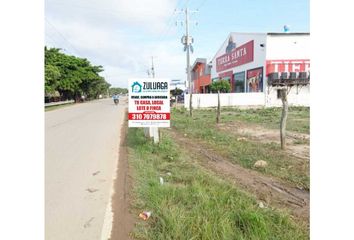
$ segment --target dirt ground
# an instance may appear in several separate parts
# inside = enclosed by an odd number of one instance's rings
[[[183,136],[172,128],[168,131],[176,142],[192,154],[201,165],[205,168],[211,170],[217,174],[227,178],[236,185],[256,196],[259,202],[260,201],[267,207],[274,207],[288,211],[294,217],[308,224],[309,222],[309,206],[310,200],[309,191],[298,189],[283,181],[267,176],[255,171],[244,168],[236,164],[232,164],[231,162],[212,151],[203,147],[203,143]]]
[[[119,161],[117,171],[117,178],[115,179],[114,188],[115,191],[112,197],[113,224],[112,229],[111,236],[110,240],[123,240],[132,239],[130,236],[130,232],[132,231],[137,218],[132,214],[129,211],[131,199],[130,191],[132,184],[132,179],[130,175],[130,170],[128,162],[128,156],[126,139],[128,126],[127,125],[127,120],[122,127],[121,136],[121,141],[119,153]]]
[[[253,141],[257,141],[265,143],[275,143],[279,144],[280,140],[280,135],[279,130],[275,129],[268,129],[263,127],[256,124],[245,123],[239,122],[231,122],[233,123],[219,124],[218,128],[223,131],[227,131],[229,133],[233,133],[238,136],[243,136],[247,139]],[[310,152],[309,141],[310,143],[310,136],[307,134],[286,131],[286,143],[287,147],[286,151],[290,154],[294,156],[302,159],[309,160]]]
[[[189,151],[202,167],[215,173],[229,180],[242,189],[252,194],[267,208],[275,208],[284,210],[288,212],[296,219],[309,224],[309,208],[310,200],[309,191],[303,190],[290,185],[284,181],[267,176],[255,171],[244,168],[236,164],[233,164],[228,160],[209,149],[204,148],[202,143],[185,137],[172,128],[168,130],[177,144],[181,145],[185,150]],[[131,239],[130,234],[134,227],[135,222],[139,219],[130,212],[130,190],[132,186],[132,181],[128,161],[128,155],[126,142],[127,130],[127,122],[122,128],[118,170],[115,182],[115,192],[112,198],[113,220],[113,225],[110,240]],[[235,123],[219,124],[220,130],[234,133],[238,136],[244,136],[247,140],[269,143],[274,142],[279,143],[279,132],[276,130],[263,128],[257,125],[253,126],[245,124],[241,122]],[[289,153],[302,159],[309,159],[309,135],[305,134],[287,132],[287,145]]]

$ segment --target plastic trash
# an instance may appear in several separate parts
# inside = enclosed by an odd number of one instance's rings
[[[248,140],[244,137],[241,137],[237,138],[237,141],[243,141]]]
[[[152,213],[149,211],[145,211],[139,214],[140,219],[141,218],[145,221],[150,217]]]
[[[160,184],[163,185],[164,184],[164,180],[161,176],[160,178]]]

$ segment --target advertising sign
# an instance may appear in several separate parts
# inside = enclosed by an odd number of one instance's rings
[[[149,78],[141,78],[137,79],[129,79],[129,102],[128,125],[130,127],[170,127],[170,92],[169,79]]]
[[[277,72],[306,72],[310,71],[310,60],[308,59],[301,59],[297,60],[267,60],[266,63],[266,76],[270,73]]]
[[[263,67],[259,67],[259,68],[252,69],[247,71],[247,92],[263,92]]]
[[[231,50],[232,51],[221,56],[216,59],[216,71],[218,72],[248,63],[248,62],[252,62],[254,57],[254,42],[253,40]]]

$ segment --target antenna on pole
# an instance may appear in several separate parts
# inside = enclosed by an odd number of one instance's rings
[[[185,9],[180,11],[179,13],[184,13],[185,15],[185,24],[186,32],[184,36],[183,35],[181,41],[184,46],[184,51],[186,51],[186,59],[187,65],[186,70],[187,74],[188,90],[189,95],[190,93],[190,97],[189,104],[190,116],[192,116],[192,94],[193,90],[192,89],[192,85],[191,81],[192,81],[191,77],[190,60],[190,52],[192,52],[193,54],[194,48],[193,50],[192,43],[194,42],[193,38],[189,34],[189,14],[199,12],[197,11],[190,11],[188,7],[188,0],[187,0],[186,7]],[[183,24],[183,22],[180,23]]]
[[[153,58],[154,60],[154,56],[151,56],[152,64],[151,71],[153,79],[154,77],[155,79],[155,74],[154,63]]]
[[[158,127],[148,127],[150,128],[145,128],[146,133],[148,132],[149,137],[152,137],[155,144],[159,142],[159,138],[160,138],[159,134],[159,130]],[[151,72],[152,78],[155,78],[155,74],[154,61],[154,56],[151,56]],[[150,72],[149,69],[148,72]],[[150,73],[149,76],[150,78]]]

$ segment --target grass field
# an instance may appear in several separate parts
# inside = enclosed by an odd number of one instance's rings
[[[225,122],[240,121],[248,123],[254,123],[262,125],[264,127],[274,129],[278,129],[279,127],[282,108],[271,108],[249,109],[227,108],[222,108],[222,121]],[[296,132],[309,134],[310,130],[310,126],[309,122],[310,118],[310,109],[307,107],[289,107],[288,117],[287,124],[287,130]],[[199,110],[194,111],[198,114]],[[215,112],[215,110],[211,110],[210,112]]]
[[[302,188],[309,189],[309,162],[300,160],[286,152],[281,150],[279,144],[248,141],[238,141],[234,133],[218,130],[215,120],[215,110],[194,110],[193,118],[188,117],[188,111],[181,109],[172,109],[172,126],[182,134],[186,134],[195,141],[198,141],[206,147],[212,149],[228,159],[232,162],[239,164],[246,168],[253,168],[254,164],[257,160],[264,160],[268,162],[268,167],[265,169],[254,169],[269,175],[275,176],[292,183]],[[221,122],[226,123],[237,120],[246,121],[254,123],[261,123],[271,127],[280,112],[279,109],[244,110],[234,109],[224,109]],[[299,109],[300,114],[296,116],[295,111],[289,116],[289,128],[305,130],[309,127],[303,123],[310,120],[302,121],[298,121],[293,119],[303,118],[306,119],[308,115],[308,110]],[[227,112],[235,113],[228,116]]]
[[[159,145],[155,145],[145,139],[142,129],[130,128],[128,134],[128,141],[129,163],[133,170],[133,212],[138,213],[144,210],[152,210],[152,216],[146,222],[142,220],[137,224],[133,233],[134,239],[159,239],[163,240],[174,239],[203,239],[207,240],[228,239],[244,240],[249,239],[261,240],[266,239],[292,240],[297,239],[309,239],[309,234],[307,228],[294,221],[285,213],[269,208],[259,208],[255,199],[248,194],[235,188],[233,185],[201,167],[195,162],[186,151],[182,149],[164,132]],[[159,177],[164,178],[164,185],[160,184]]]
[[[71,106],[76,103],[68,103],[66,104],[59,105],[49,106],[45,107],[45,112],[54,110],[66,107]]]

